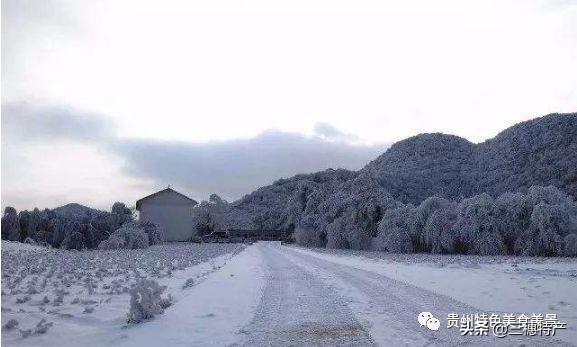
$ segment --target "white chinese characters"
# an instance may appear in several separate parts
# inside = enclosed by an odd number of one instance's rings
[[[500,338],[510,335],[539,336],[554,336],[557,329],[565,329],[567,324],[559,321],[556,314],[550,313],[545,315],[533,313],[530,317],[524,314],[516,315],[512,313],[508,313],[503,315],[482,313],[460,315],[455,313],[449,313],[447,317],[447,328],[458,328],[462,336],[467,335],[482,336],[490,334]]]

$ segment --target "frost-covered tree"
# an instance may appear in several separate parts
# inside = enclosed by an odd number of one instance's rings
[[[572,199],[567,194],[563,192],[555,186],[531,186],[525,195],[524,201],[529,207],[531,209],[541,203],[553,205],[559,205],[568,206],[573,204]]]
[[[533,210],[531,217],[531,223],[529,227],[516,242],[515,247],[516,252],[523,255],[544,256],[552,256],[563,255],[564,251],[564,238],[568,235],[577,233],[577,219],[570,206],[557,204],[551,205],[541,202]]]
[[[326,243],[326,234],[321,231],[321,228],[318,224],[318,216],[309,215],[309,216],[304,217],[296,228],[294,234],[295,242],[300,245],[308,247],[325,247]]]
[[[66,228],[68,223],[66,219],[59,217],[55,217],[51,222],[51,231],[52,238],[50,244],[54,247],[59,248],[67,234]]]
[[[563,244],[563,255],[565,256],[572,257],[576,257],[577,255],[577,235],[576,233],[572,233],[565,236]]]
[[[126,223],[132,222],[134,220],[132,212],[124,203],[120,202],[115,202],[111,209],[111,213],[109,216],[109,223],[108,232],[112,232],[116,230]]]
[[[349,243],[350,235],[350,230],[348,230],[347,219],[343,216],[337,218],[326,226],[326,248],[341,249],[347,249],[351,248]]]
[[[36,238],[36,232],[38,231],[42,224],[45,217],[41,211],[37,208],[33,208],[35,209],[29,214],[29,219],[27,224],[26,235],[28,237],[30,237],[34,239]]]
[[[6,240],[15,241],[22,241],[21,239],[20,222],[18,218],[18,214],[15,208],[11,207],[6,207],[4,213],[3,217],[1,219],[1,233],[2,239]]]
[[[423,201],[420,205],[415,208],[414,212],[411,216],[410,225],[410,236],[413,243],[413,247],[416,252],[431,251],[433,243],[438,243],[441,241],[435,239],[436,236],[432,233],[426,234],[424,229],[431,215],[436,211],[440,209],[445,209],[450,207],[454,208],[449,200],[437,196],[433,196]]]
[[[503,237],[499,232],[498,216],[498,212],[492,197],[484,193],[461,201],[458,207],[458,215],[454,227],[459,233],[459,241],[464,247],[469,254],[492,255],[506,254],[507,250]]]
[[[111,212],[112,214],[119,215],[132,215],[132,213],[130,209],[123,203],[121,202],[116,202],[112,205]]]
[[[23,238],[27,238],[28,236],[29,224],[30,216],[30,212],[26,210],[24,210],[19,212],[18,216],[20,227],[21,233]]]
[[[81,250],[87,247],[85,245],[84,235],[81,231],[81,224],[77,222],[70,222],[65,225],[64,230],[64,238],[60,246],[61,248],[66,249],[72,249]]]
[[[193,223],[196,234],[200,236],[208,234],[214,231],[224,231],[228,229],[227,218],[227,214],[230,207],[227,201],[221,198],[216,194],[212,194],[207,201],[203,201],[193,208]]]
[[[426,248],[433,253],[458,253],[462,252],[459,236],[454,227],[455,222],[457,219],[457,203],[449,203],[434,210],[427,219],[427,221],[423,229],[424,241]]]
[[[64,236],[60,247],[64,249],[77,249],[75,250],[89,249],[97,247],[100,241],[98,234],[99,233],[91,224],[82,224],[76,221],[75,221],[65,223],[62,232]]]
[[[528,227],[530,222],[530,214],[531,216],[533,206],[529,206],[526,201],[526,196],[520,193],[512,193],[508,192],[499,196],[495,201],[495,206],[497,210],[497,220],[499,233],[500,233],[507,248],[507,253],[513,253],[515,242]]]
[[[398,253],[409,253],[414,251],[414,241],[411,237],[411,221],[415,212],[415,208],[411,205],[407,205],[405,206],[392,209],[385,212],[381,221],[378,226],[378,233],[377,238],[373,239],[372,246],[373,249]]]

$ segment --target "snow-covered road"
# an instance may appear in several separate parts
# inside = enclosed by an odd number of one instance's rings
[[[357,320],[345,301],[341,297],[338,292],[307,269],[297,265],[287,254],[286,249],[278,244],[270,243],[258,243],[267,271],[266,284],[261,301],[254,318],[250,325],[244,328],[248,335],[246,346],[318,345],[373,345],[373,342],[365,329]]]
[[[388,346],[507,345],[541,346],[545,344],[568,345],[567,343],[554,338],[528,337],[506,337],[501,339],[490,336],[461,336],[458,329],[446,329],[446,317],[449,312],[467,313],[484,312],[479,309],[442,295],[372,272],[330,261],[327,257],[315,256],[316,252],[299,250],[273,243],[260,243],[255,246],[260,249],[267,272],[265,289],[260,304],[251,323],[244,329],[248,337],[246,344],[251,346],[290,345],[380,345]],[[423,311],[432,312],[442,322],[439,331],[431,331],[417,323],[417,315]]]

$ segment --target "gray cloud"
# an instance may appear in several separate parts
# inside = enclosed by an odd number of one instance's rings
[[[215,192],[229,199],[235,199],[261,186],[269,184],[277,179],[294,175],[298,173],[308,173],[329,168],[338,168],[359,169],[373,159],[384,150],[384,146],[355,146],[342,141],[328,141],[315,136],[308,137],[299,134],[270,131],[247,140],[236,140],[198,144],[183,142],[166,142],[145,140],[119,141],[114,146],[115,152],[127,159],[127,168],[130,174],[184,187],[198,196],[205,196]]]
[[[68,108],[56,106],[41,106],[25,103],[9,103],[2,106],[2,135],[4,139],[11,141],[19,141],[28,140],[32,141],[43,140],[62,140],[69,139],[81,141],[90,141],[108,139],[112,137],[115,129],[114,123],[109,119],[102,116],[76,111]]]
[[[132,177],[152,180],[157,187],[169,184],[179,187],[196,198],[202,199],[214,192],[230,200],[237,199],[261,186],[269,184],[280,178],[332,168],[359,169],[377,156],[385,149],[385,145],[373,146],[362,146],[351,144],[344,140],[347,136],[326,123],[314,131],[320,135],[307,136],[295,133],[269,131],[249,139],[200,143],[152,140],[148,139],[122,139],[114,136],[114,124],[105,117],[74,111],[64,107],[42,107],[19,103],[2,106],[2,127],[3,143],[9,142],[9,146],[3,146],[3,154],[9,154],[6,159],[14,158],[12,151],[18,152],[23,144],[47,143],[60,140],[71,140],[90,144],[106,149],[109,155],[120,157],[124,163],[125,174]],[[7,163],[4,158],[2,167],[17,171],[18,159]],[[2,184],[8,190],[15,188]],[[113,200],[123,200],[120,196]]]

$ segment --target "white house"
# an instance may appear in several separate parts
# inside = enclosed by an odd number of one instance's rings
[[[192,210],[197,203],[196,201],[170,188],[165,189],[147,196],[141,199],[136,202],[136,208],[139,212],[139,219],[142,221],[149,221],[160,225],[165,231],[165,235],[166,241],[188,241],[192,235],[193,231]]]

